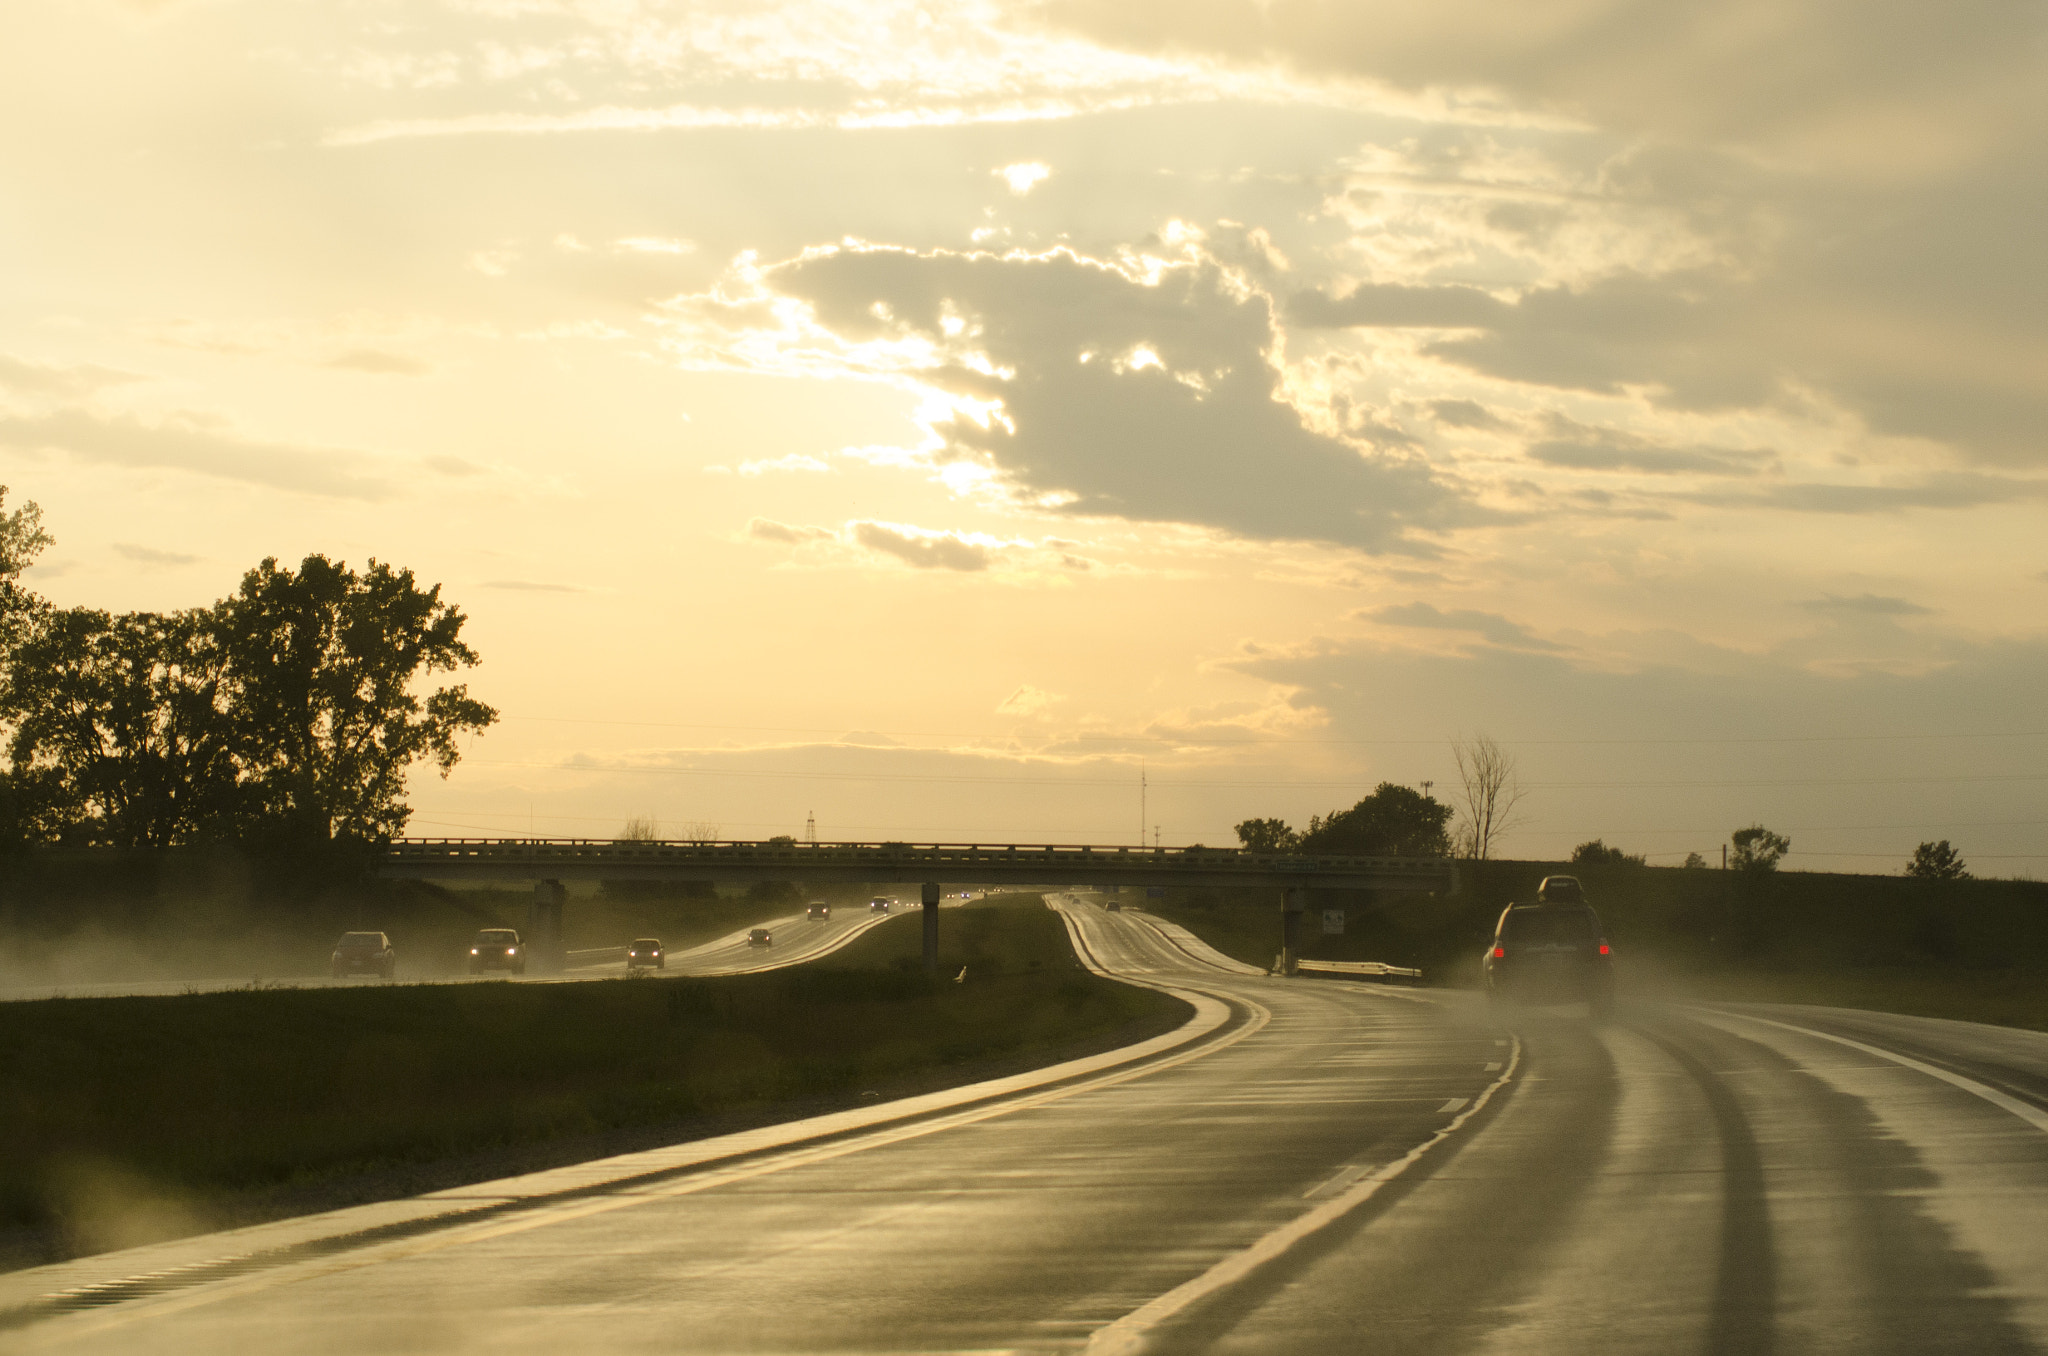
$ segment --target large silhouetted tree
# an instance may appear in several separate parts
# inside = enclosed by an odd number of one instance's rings
[[[1936,842],[1923,842],[1916,849],[1905,870],[1907,876],[1936,880],[1970,880],[1970,875],[1960,854],[1953,848],[1947,839]]]
[[[405,776],[413,763],[430,759],[446,777],[460,758],[458,735],[488,728],[497,713],[455,684],[421,696],[412,689],[419,678],[476,664],[478,656],[459,638],[465,616],[440,600],[439,585],[421,590],[411,573],[372,560],[362,574],[320,555],[310,555],[292,572],[270,558],[246,574],[238,591],[219,606],[221,639],[232,681],[237,753],[249,785],[253,818],[247,836],[260,843],[317,844],[340,839],[375,841],[401,833],[411,813],[404,800]]]
[[[1265,853],[1293,852],[1300,847],[1301,837],[1280,818],[1263,818],[1244,821],[1235,826],[1235,832],[1244,850]]]
[[[1309,828],[1300,835],[1300,848],[1303,852],[1379,856],[1445,855],[1450,849],[1446,829],[1452,809],[1406,786],[1384,782],[1348,810],[1336,811],[1325,817],[1312,817]]]

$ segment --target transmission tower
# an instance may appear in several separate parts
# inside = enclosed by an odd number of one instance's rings
[[[817,831],[814,811],[808,813],[805,830],[805,842],[810,845],[817,845]]]

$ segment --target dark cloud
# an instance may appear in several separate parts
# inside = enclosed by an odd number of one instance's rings
[[[433,371],[430,364],[410,356],[372,349],[353,349],[330,358],[322,365],[332,368],[382,375],[421,376]]]
[[[481,587],[492,590],[535,593],[568,594],[584,593],[590,591],[582,587],[557,583],[520,580],[495,580],[484,582]]]
[[[1497,326],[1508,316],[1510,308],[1487,292],[1471,286],[1410,286],[1388,284],[1359,286],[1337,298],[1317,291],[1298,292],[1288,300],[1286,315],[1291,322],[1307,327],[1381,327],[1460,328]]]
[[[1751,507],[1813,513],[1855,515],[1901,512],[1912,509],[1962,509],[2032,501],[2048,497],[2048,480],[1993,476],[1973,473],[1948,473],[1919,478],[1907,483],[1875,485],[1787,484],[1752,490],[1704,491],[1668,497],[1716,507]]]
[[[921,378],[963,396],[1000,402],[1005,417],[984,425],[964,416],[939,425],[950,455],[992,463],[1022,496],[1072,514],[1209,526],[1252,539],[1325,541],[1375,551],[1429,551],[1411,532],[1462,526],[1485,516],[1415,459],[1379,452],[1311,430],[1282,398],[1266,355],[1275,337],[1264,297],[1241,294],[1213,264],[1171,267],[1151,286],[1064,252],[1035,256],[920,254],[895,250],[837,250],[777,267],[772,285],[812,304],[819,319],[846,341],[921,340],[958,355],[949,365],[920,371]],[[948,334],[948,321],[972,327],[959,343]]]
[[[1729,476],[1752,476],[1769,465],[1775,455],[1768,451],[1701,446],[1679,447],[1664,445],[1619,430],[1592,428],[1555,414],[1544,420],[1549,437],[1531,444],[1526,451],[1531,459],[1550,466],[1581,470],[1646,472],[1660,474],[1690,473]]]
[[[759,540],[791,545],[801,545],[809,542],[831,538],[836,535],[828,529],[810,526],[795,526],[760,517],[749,519],[746,531],[749,537]]]
[[[1431,403],[1430,409],[1437,422],[1448,427],[1487,430],[1503,430],[1508,425],[1484,406],[1472,400],[1439,400]]]
[[[126,543],[115,543],[113,548],[116,553],[126,559],[142,565],[176,567],[198,563],[202,558],[196,555],[162,550]]]
[[[1884,616],[1931,615],[1933,610],[1902,598],[1866,593],[1854,596],[1827,594],[1818,599],[1804,600],[1798,605],[1807,610],[1826,613],[1849,613]]]
[[[1534,635],[1525,627],[1498,614],[1464,609],[1445,612],[1423,601],[1404,605],[1393,605],[1355,612],[1354,617],[1384,625],[1412,628],[1449,630],[1476,634],[1495,645],[1524,650],[1555,651],[1564,648]]]
[[[991,553],[986,547],[966,541],[952,534],[912,535],[873,521],[853,523],[854,540],[867,549],[896,558],[915,568],[975,572],[987,570],[991,562]]]
[[[388,484],[357,469],[365,460],[360,454],[246,439],[192,415],[176,416],[159,423],[146,423],[129,416],[102,416],[74,409],[38,416],[0,416],[0,445],[26,452],[62,451],[87,461],[134,468],[174,469],[260,486],[322,496],[367,500],[387,499],[393,492]]]
[[[63,365],[36,363],[0,353],[0,389],[9,389],[23,394],[72,396],[88,394],[96,390],[145,380],[140,375],[94,364]]]

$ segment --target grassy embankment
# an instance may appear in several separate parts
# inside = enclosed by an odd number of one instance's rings
[[[0,1264],[18,1265],[216,1227],[425,1190],[711,1134],[1013,1072],[1158,1034],[1186,1017],[1179,1000],[1094,977],[1075,963],[1061,922],[1033,896],[1010,896],[1010,905],[946,911],[940,978],[922,974],[919,925],[908,916],[875,929],[824,963],[719,979],[652,978],[541,986],[500,984],[235,991],[162,998],[62,999],[0,1005]]]
[[[1479,953],[1507,902],[1530,899],[1541,876],[1560,872],[1581,877],[1616,947],[1624,990],[1647,996],[1827,1004],[1947,1017],[2048,1030],[2048,884],[2010,881],[1925,882],[1906,878],[1783,871],[1755,882],[1718,870],[1648,867],[1581,869],[1560,862],[1461,863],[1461,891],[1451,899],[1318,896],[1304,922],[1304,956],[1327,959],[1369,959],[1422,967],[1430,984],[1476,984]],[[1279,947],[1278,893],[1176,892],[1144,905],[1194,931],[1222,951],[1252,963],[1270,966]],[[1345,909],[1345,934],[1322,936],[1319,910]]]

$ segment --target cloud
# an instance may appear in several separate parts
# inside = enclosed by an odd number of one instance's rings
[[[1827,594],[1820,598],[1801,601],[1799,606],[1810,611],[1851,613],[1881,616],[1931,615],[1934,610],[1902,598],[1865,593],[1854,596]]]
[[[812,526],[795,526],[760,517],[750,519],[746,529],[747,535],[753,539],[791,545],[800,545],[834,538],[836,534],[829,529]]]
[[[772,472],[801,472],[830,473],[833,469],[830,464],[816,457],[794,453],[770,460],[748,460],[740,465],[737,472],[743,476],[758,476]]]
[[[126,543],[114,543],[113,550],[124,558],[139,564],[169,567],[178,567],[198,563],[202,558],[195,555],[162,550]]]
[[[1508,425],[1483,405],[1471,400],[1439,400],[1430,403],[1430,409],[1437,422],[1449,427],[1486,430],[1504,430]]]
[[[176,415],[157,423],[145,423],[131,416],[102,416],[73,408],[39,416],[0,416],[0,445],[26,452],[63,451],[86,461],[123,467],[172,469],[310,495],[375,501],[391,497],[390,485],[355,468],[366,459],[360,454],[246,439],[196,415]]]
[[[1429,553],[1435,547],[1415,534],[1482,522],[1488,516],[1414,457],[1389,454],[1308,426],[1268,357],[1278,342],[1268,301],[1205,258],[1104,262],[1061,249],[1008,255],[833,246],[757,272],[744,299],[696,298],[687,315],[699,324],[677,340],[690,359],[800,375],[842,374],[913,385],[932,397],[930,463],[950,484],[999,488],[1019,505],[1070,515],[1189,524],[1254,539],[1321,541],[1377,552]]]
[[[1752,476],[1772,462],[1774,454],[1766,450],[1695,446],[1674,447],[1659,444],[1641,436],[1618,430],[1589,427],[1554,413],[1543,420],[1550,437],[1530,444],[1526,455],[1545,465],[1576,470],[1648,472],[1654,474],[1696,473],[1726,476]]]
[[[1814,483],[1777,485],[1755,490],[1706,491],[1678,494],[1669,497],[1715,507],[1749,507],[1822,514],[1862,515],[1922,509],[1962,510],[1985,506],[2020,503],[2048,498],[2048,479],[1995,476],[1975,473],[1942,473],[1891,483],[1867,484]]]
[[[986,546],[968,541],[955,534],[915,529],[904,530],[877,522],[863,521],[851,525],[853,539],[862,547],[900,560],[914,568],[974,572],[988,570],[992,554]]]
[[[439,474],[455,477],[468,477],[485,474],[486,468],[460,457],[444,454],[425,457],[422,464]]]
[[[1476,633],[1491,644],[1521,650],[1558,651],[1563,647],[1534,635],[1525,627],[1498,614],[1463,609],[1446,612],[1424,602],[1362,610],[1352,614],[1355,618],[1390,626]]]
[[[590,592],[587,588],[567,584],[521,580],[493,580],[484,582],[480,587],[500,591],[560,594],[576,594]]]
[[[331,368],[356,371],[378,375],[421,376],[429,373],[433,370],[430,364],[412,357],[375,349],[360,348],[347,351],[327,359],[323,365]]]
[[[1020,686],[995,708],[995,714],[1010,716],[1035,717],[1047,713],[1052,706],[1064,698],[1060,695],[1026,684]]]
[[[1511,307],[1479,288],[1461,285],[1433,286],[1379,284],[1359,286],[1336,298],[1314,290],[1296,293],[1288,301],[1287,318],[1297,324],[1314,328],[1359,327],[1464,328],[1500,325],[1511,313]]]
[[[72,396],[88,394],[108,387],[143,381],[143,376],[95,364],[62,365],[37,363],[0,353],[0,389],[9,389],[23,394]]]

